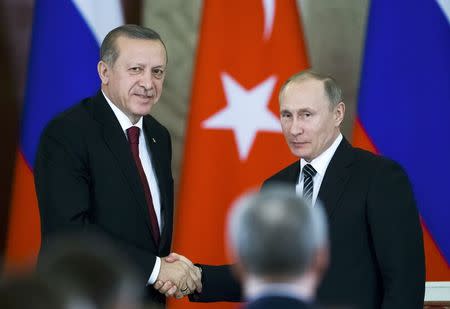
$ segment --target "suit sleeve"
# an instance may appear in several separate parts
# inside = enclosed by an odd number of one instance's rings
[[[425,275],[423,240],[419,217],[410,182],[401,167],[392,161],[381,161],[387,164],[381,164],[370,186],[368,200],[368,219],[376,256],[381,272],[383,287],[383,298],[382,309],[407,308],[423,308]]]
[[[104,231],[90,219],[93,195],[90,184],[93,180],[88,167],[88,153],[83,138],[82,130],[76,129],[71,125],[52,122],[46,129],[41,138],[36,158],[34,174],[36,191],[38,199],[41,221],[42,245],[41,250],[46,248],[50,239],[54,236],[58,236],[68,233],[77,233],[84,232],[88,234],[98,234],[111,240],[115,246],[126,253],[139,268],[146,272],[139,272],[142,282],[147,282],[156,261],[156,255],[131,245]]]
[[[238,280],[234,276],[231,269],[232,265],[222,265],[218,266],[204,265],[196,265],[201,267],[202,271],[202,282],[203,288],[201,293],[194,293],[189,297],[190,301],[199,302],[217,302],[221,301],[236,302],[242,301],[241,286]]]

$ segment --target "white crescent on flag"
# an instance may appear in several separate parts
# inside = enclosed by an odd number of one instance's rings
[[[264,39],[267,40],[269,39],[272,33],[273,26],[274,22],[275,12],[275,0],[262,0],[263,2],[264,18]]]

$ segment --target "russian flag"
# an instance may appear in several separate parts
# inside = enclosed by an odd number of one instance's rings
[[[450,233],[449,229],[450,217],[450,61],[450,2],[443,0],[378,0],[371,2],[359,96],[359,117],[355,129],[354,144],[374,151],[398,161],[406,170],[412,182],[423,223],[427,269],[427,280],[438,281],[450,281]]]
[[[40,246],[40,227],[39,214],[33,179],[33,171],[35,156],[40,135],[47,122],[57,114],[86,97],[93,95],[100,86],[96,68],[99,60],[99,45],[109,31],[123,23],[122,9],[119,0],[100,1],[82,0],[36,0],[35,4],[30,57],[28,68],[28,74],[19,146],[17,154],[6,244],[4,267],[8,271],[34,265]]]

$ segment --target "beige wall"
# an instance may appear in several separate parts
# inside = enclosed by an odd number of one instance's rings
[[[344,89],[344,96],[347,107],[347,114],[343,129],[345,135],[350,138],[355,111],[364,33],[368,4],[368,0],[297,0],[305,35],[311,66],[317,71],[333,75]],[[202,0],[146,0],[144,4],[143,24],[159,31],[166,43],[169,54],[169,65],[164,94],[153,113],[160,121],[166,125],[172,134],[174,154],[173,159],[173,169],[176,185],[179,180],[187,115],[189,111],[189,100],[196,45],[198,37],[199,20],[201,16]]]
[[[312,67],[317,71],[330,74],[336,78],[343,89],[347,111],[343,129],[345,135],[350,138],[356,108],[357,94],[359,83],[360,66],[362,58],[362,52],[364,43],[365,27],[368,4],[368,0],[300,0],[298,1],[303,23]]]

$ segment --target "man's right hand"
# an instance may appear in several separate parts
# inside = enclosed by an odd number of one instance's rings
[[[201,292],[202,287],[201,280],[201,270],[197,267],[188,259],[183,256],[173,253],[165,258],[161,258],[161,266],[160,271],[154,286],[158,291],[164,294],[168,297],[173,296],[180,298],[195,291]]]

